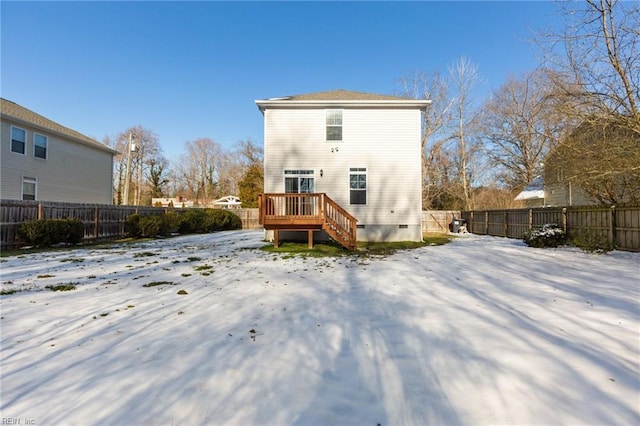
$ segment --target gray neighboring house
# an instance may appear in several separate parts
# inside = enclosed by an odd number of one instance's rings
[[[0,99],[1,146],[0,153],[1,176],[0,198],[11,200],[32,200],[80,203],[113,204],[113,159],[116,151],[78,132],[57,123],[9,100]]]

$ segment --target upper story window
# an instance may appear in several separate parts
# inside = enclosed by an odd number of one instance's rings
[[[22,182],[22,200],[36,200],[36,196],[37,180],[36,178],[28,177],[23,177]]]
[[[342,110],[326,110],[326,139],[329,141],[342,141]]]
[[[39,158],[46,159],[47,157],[47,149],[48,139],[46,136],[35,133],[34,136],[34,156]]]
[[[367,204],[367,177],[366,168],[350,168],[349,178],[350,182],[350,204],[365,205]]]
[[[11,126],[11,151],[17,153],[25,155],[26,153],[26,130],[17,127]]]

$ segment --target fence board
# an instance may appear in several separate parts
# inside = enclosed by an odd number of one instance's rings
[[[619,249],[633,251],[640,251],[640,206],[624,206],[615,208],[615,231],[616,245]]]
[[[449,226],[452,222],[454,218],[456,219],[461,217],[460,211],[447,210],[437,211],[431,210],[422,212],[422,233],[437,232],[449,232]]]
[[[468,228],[470,232],[483,235],[504,236],[511,238],[521,238],[526,231],[533,228],[538,228],[547,223],[554,223],[563,228],[569,239],[586,235],[604,240],[613,244],[616,249],[628,251],[640,251],[640,205],[624,205],[622,206],[595,206],[565,207],[478,211],[463,211],[460,216],[468,222]]]
[[[18,247],[22,244],[17,239],[17,229],[20,224],[25,221],[41,219],[63,219],[68,218],[82,221],[84,228],[84,242],[122,238],[125,234],[125,224],[130,215],[137,214],[142,216],[163,214],[169,209],[161,207],[141,206],[126,206],[91,204],[83,204],[11,200],[0,200],[0,247],[4,249]],[[243,224],[243,229],[260,229],[261,227],[258,223],[258,209],[229,210],[239,216]],[[174,209],[179,212],[184,209]]]

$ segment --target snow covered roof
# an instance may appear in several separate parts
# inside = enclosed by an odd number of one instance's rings
[[[543,199],[544,197],[544,191],[542,190],[529,190],[525,189],[516,196],[515,200],[524,200],[539,199]]]
[[[544,199],[544,182],[542,177],[538,176],[531,181],[527,187],[516,196],[515,200],[525,200],[540,199]]]

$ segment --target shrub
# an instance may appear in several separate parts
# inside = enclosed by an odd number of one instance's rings
[[[139,225],[141,216],[137,214],[133,214],[127,218],[125,225],[125,235],[128,237],[135,238],[140,237],[140,229]]]
[[[214,228],[209,231],[231,230],[236,229],[242,229],[242,222],[240,218],[235,214],[228,210],[219,209],[207,210],[208,215],[211,219],[212,227]]]
[[[242,225],[241,219],[235,214],[229,211],[220,209],[189,209],[181,214],[171,211],[163,215],[155,215],[147,216],[131,215],[127,220],[125,227],[125,231],[127,236],[135,238],[140,237],[154,237],[158,235],[168,235],[174,232],[178,232],[182,234],[201,233],[206,233],[224,230],[241,229]]]
[[[17,231],[17,235],[19,240],[28,244],[36,245],[42,247],[46,247],[60,243],[76,244],[82,241],[84,234],[84,227],[82,221],[75,219],[42,219],[44,220],[27,221],[20,224]]]
[[[206,218],[206,214],[204,210],[198,209],[190,209],[185,212],[182,215],[180,223],[179,232],[184,234],[195,233],[201,233],[206,232],[206,223],[205,225]]]
[[[162,216],[156,215],[150,215],[141,217],[138,223],[139,235],[142,237],[155,237],[159,235],[166,235],[165,224]]]
[[[526,232],[523,237],[523,241],[529,246],[538,248],[551,247],[557,247],[566,243],[566,237],[564,231],[556,224],[544,224],[540,229],[532,229]]]
[[[595,230],[583,230],[571,236],[570,241],[572,245],[581,249],[586,252],[598,254],[602,254],[614,250],[614,244],[611,242],[606,234]]]
[[[205,233],[225,230],[242,229],[242,224],[241,219],[235,214],[230,211],[221,209],[189,209],[181,216],[180,229],[180,233]]]
[[[164,228],[167,235],[172,233],[179,232],[181,220],[181,218],[179,214],[173,211],[169,211],[162,216],[164,223]]]

